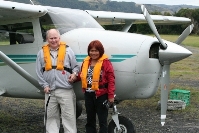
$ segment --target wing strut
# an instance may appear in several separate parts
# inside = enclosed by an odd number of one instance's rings
[[[27,80],[38,89],[40,90],[40,93],[42,89],[37,80],[34,78],[26,71],[12,60],[1,51],[0,52],[0,59],[3,61],[9,66],[13,69],[19,74]]]
[[[124,26],[122,30],[120,31],[127,32],[128,32],[131,27],[133,23],[132,21],[126,21]]]

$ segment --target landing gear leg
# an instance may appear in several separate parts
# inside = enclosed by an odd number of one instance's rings
[[[112,119],[115,123],[117,128],[117,133],[121,133],[121,129],[119,123],[119,117],[118,119],[119,112],[117,110],[116,104],[113,104],[113,110]]]

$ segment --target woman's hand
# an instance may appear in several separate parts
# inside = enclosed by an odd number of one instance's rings
[[[110,103],[114,103],[114,98],[109,98],[111,99],[108,99]]]
[[[72,83],[77,80],[76,74],[74,73],[70,75],[68,80],[71,84]]]

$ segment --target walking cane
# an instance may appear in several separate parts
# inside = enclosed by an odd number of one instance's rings
[[[49,95],[46,105],[45,115],[44,128],[44,133],[46,133],[46,125],[47,121],[46,123],[47,119],[47,110],[48,104],[51,96],[50,92]]]

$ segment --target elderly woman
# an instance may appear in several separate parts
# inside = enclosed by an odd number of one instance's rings
[[[96,114],[97,114],[99,122],[99,133],[107,133],[108,131],[107,125],[108,109],[103,103],[107,100],[110,104],[114,102],[115,81],[115,77],[113,67],[111,63],[108,58],[108,56],[104,54],[104,48],[101,42],[97,40],[95,40],[91,42],[90,43],[87,50],[88,54],[88,55],[84,60],[82,64],[82,66],[80,76],[82,83],[82,88],[84,93],[85,99],[85,104],[87,116],[86,131],[86,133],[97,133],[96,128]]]

